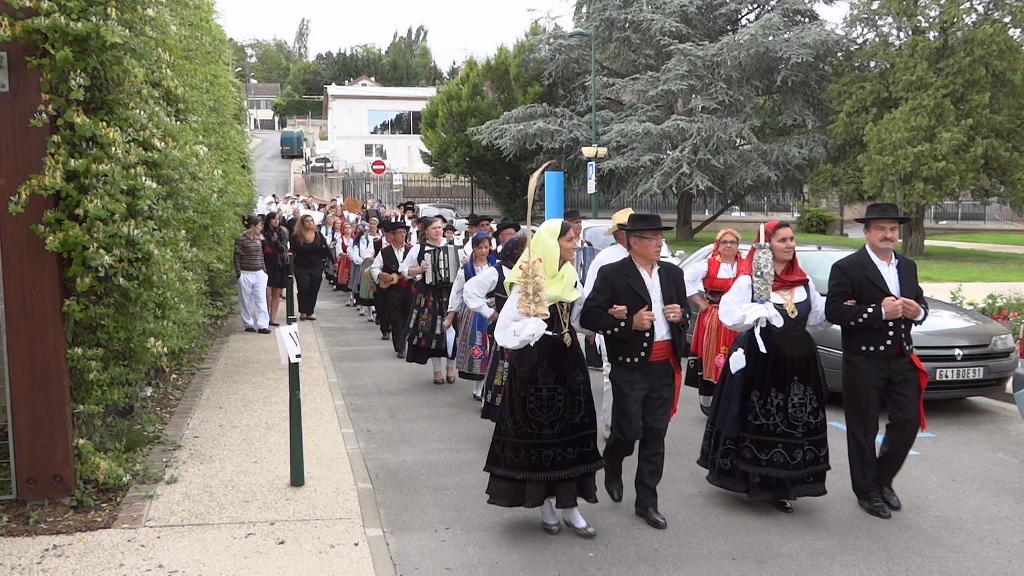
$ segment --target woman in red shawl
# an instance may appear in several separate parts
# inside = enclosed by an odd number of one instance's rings
[[[736,278],[739,261],[739,233],[731,229],[723,229],[717,234],[712,252],[707,261],[698,263],[686,269],[685,282],[687,297],[696,304],[700,309],[691,344],[685,384],[698,389],[700,408],[705,415],[709,414],[713,391],[730,348],[737,334],[722,325],[719,319],[719,301],[732,286]]]
[[[698,463],[708,469],[707,481],[719,488],[748,495],[752,500],[770,502],[781,512],[793,512],[790,500],[825,495],[825,473],[830,469],[824,396],[824,380],[816,345],[805,327],[824,323],[824,300],[797,261],[793,231],[787,222],[772,221],[763,226],[765,243],[759,237],[741,265],[738,278],[720,302],[720,320],[725,326],[740,333],[734,343],[714,395]],[[755,264],[755,254],[761,250],[770,250],[772,256],[762,272]],[[760,286],[770,280],[774,271],[772,286]],[[769,296],[760,301],[755,295]]]

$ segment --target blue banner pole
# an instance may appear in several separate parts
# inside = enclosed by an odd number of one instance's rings
[[[560,171],[546,171],[544,174],[545,178],[544,182],[545,186],[544,195],[545,215],[545,219],[560,218],[564,215],[564,172]]]

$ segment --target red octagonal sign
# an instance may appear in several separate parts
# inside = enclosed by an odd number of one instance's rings
[[[386,171],[386,165],[384,161],[377,159],[370,164],[370,168],[373,174],[378,175],[383,175]]]

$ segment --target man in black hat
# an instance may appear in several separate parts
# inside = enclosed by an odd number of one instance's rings
[[[928,377],[913,351],[912,327],[923,322],[927,316],[927,306],[918,278],[916,264],[906,256],[896,257],[894,250],[900,237],[900,225],[909,221],[894,204],[876,203],[868,206],[864,217],[855,220],[864,224],[865,247],[835,263],[831,270],[825,308],[826,319],[842,328],[843,365],[842,370],[844,405],[852,486],[860,505],[868,514],[885,519],[891,518],[890,510],[899,510],[902,504],[891,486],[910,449],[924,420],[920,400]],[[880,450],[876,453],[875,444],[882,402],[888,406],[888,422]]]
[[[589,243],[584,240],[582,236],[582,217],[579,210],[569,210],[564,212],[563,217],[564,220],[568,221],[575,235],[576,239],[577,247],[579,247]]]
[[[504,244],[518,233],[521,229],[520,223],[503,217],[495,229],[494,236],[498,251],[500,251]]]
[[[614,503],[623,499],[622,467],[624,458],[631,455],[638,440],[640,444],[635,485],[635,512],[652,527],[663,529],[667,527],[667,520],[658,510],[657,486],[661,479],[664,465],[665,437],[681,380],[681,361],[687,354],[686,330],[689,312],[682,269],[659,264],[664,232],[672,228],[663,225],[659,215],[633,213],[622,228],[629,257],[607,264],[600,269],[581,310],[580,325],[603,336],[611,369],[609,376],[613,392],[611,434],[605,449],[605,486]]]
[[[388,222],[385,228],[385,238],[387,243],[376,256],[370,267],[371,276],[377,284],[377,310],[383,340],[391,339],[397,358],[405,358],[405,332],[411,307],[411,293],[409,281],[400,274],[399,268],[412,246],[406,242],[408,227],[402,222]]]

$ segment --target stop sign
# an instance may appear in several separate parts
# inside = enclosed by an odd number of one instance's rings
[[[370,168],[373,174],[378,175],[383,175],[386,171],[386,165],[383,160],[377,159],[370,164]]]

